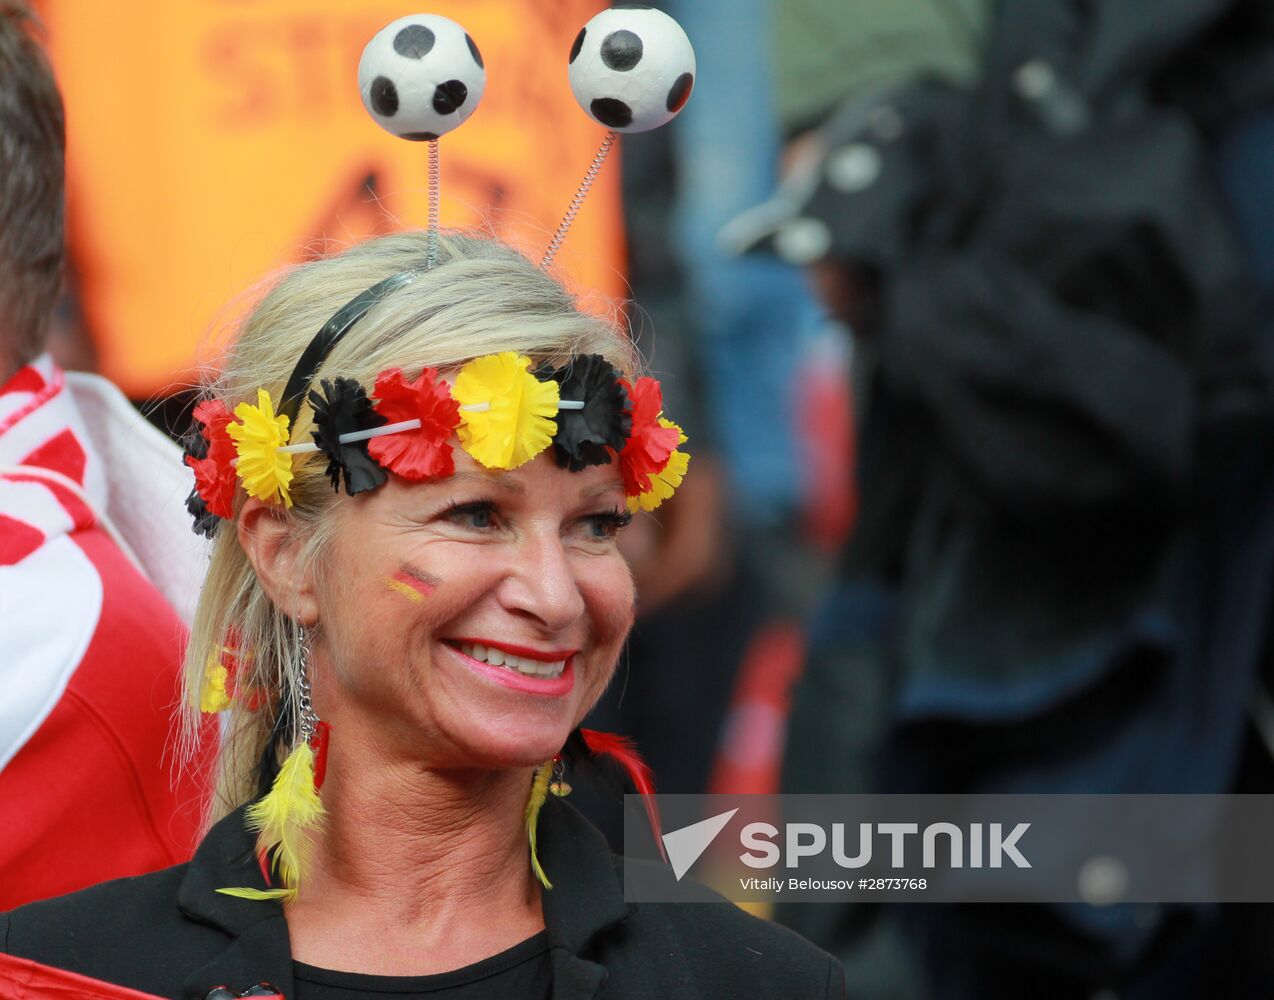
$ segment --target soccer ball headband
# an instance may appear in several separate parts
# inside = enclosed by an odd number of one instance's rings
[[[429,143],[429,224],[425,267],[387,277],[346,304],[320,329],[298,361],[276,409],[269,391],[258,388],[256,404],[241,402],[232,413],[221,400],[204,400],[193,411],[197,428],[186,440],[186,461],[196,476],[187,504],[196,531],[212,537],[220,521],[232,519],[236,485],[241,482],[248,496],[290,507],[293,454],[322,451],[333,487],[354,495],[384,484],[390,471],[412,482],[437,479],[454,473],[452,435],[475,461],[490,469],[514,469],[551,447],[558,466],[574,471],[618,460],[630,510],[653,510],[678,488],[689,464],[680,427],[663,417],[660,384],[650,377],[629,382],[600,355],[580,355],[559,368],[535,367],[529,358],[508,352],[475,358],[460,368],[450,384],[431,368],[409,381],[399,368],[379,373],[371,394],[356,380],[339,377],[310,386],[325,357],[371,308],[437,264],[439,138],[471,116],[485,88],[485,67],[475,42],[457,23],[438,15],[420,14],[395,20],[370,40],[359,64],[359,88],[368,113],[385,129],[406,140]],[[694,52],[680,25],[657,9],[629,5],[600,12],[578,32],[568,58],[571,90],[588,115],[609,129],[540,262],[545,269],[552,262],[619,132],[642,132],[669,122],[687,102],[694,82]],[[289,442],[302,401],[313,408],[313,442]]]

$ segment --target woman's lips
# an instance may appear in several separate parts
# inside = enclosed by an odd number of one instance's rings
[[[565,661],[580,650],[576,649],[550,650],[541,650],[478,637],[456,637],[443,640],[454,646],[479,645],[488,649],[496,649],[516,657],[546,663]]]
[[[500,647],[484,647],[479,643],[447,641],[442,644],[454,654],[458,661],[472,672],[510,689],[523,693],[546,697],[562,697],[570,693],[574,685],[574,651],[564,651],[566,656],[560,672],[554,676],[537,676],[520,672],[514,667],[486,662],[469,653],[474,652],[489,651],[494,648],[504,652]],[[546,669],[552,670],[551,661],[537,660]]]

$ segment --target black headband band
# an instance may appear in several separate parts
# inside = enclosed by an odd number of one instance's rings
[[[299,359],[285,387],[278,412],[287,415],[291,426],[295,425],[301,402],[305,399],[314,376],[331,350],[354,325],[374,306],[398,289],[410,283],[422,273],[424,269],[412,269],[391,276],[369,287],[339,309],[316,334]]]

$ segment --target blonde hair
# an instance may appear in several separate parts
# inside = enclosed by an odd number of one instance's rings
[[[514,250],[490,238],[442,232],[438,241],[438,265],[375,305],[330,352],[312,381],[340,376],[356,379],[370,391],[378,372],[397,366],[411,379],[428,366],[447,373],[474,357],[509,350],[555,364],[578,354],[601,354],[625,374],[633,374],[638,360],[630,341],[613,322],[579,310],[573,298],[558,282]],[[218,530],[207,577],[199,599],[185,662],[185,746],[190,750],[199,730],[198,709],[207,671],[227,653],[237,660],[234,697],[223,732],[212,810],[213,820],[258,795],[259,765],[295,741],[300,687],[298,628],[265,594],[230,522]],[[285,384],[309,341],[337,309],[369,287],[394,274],[423,267],[426,253],[425,234],[414,231],[367,241],[337,255],[293,268],[265,295],[246,320],[219,376],[204,392],[233,408],[241,401],[255,402],[258,387],[268,389],[277,406]],[[330,538],[333,506],[348,500],[333,490],[322,453],[294,455],[290,518],[300,545],[303,568],[320,559]],[[292,442],[308,441],[313,412],[306,402],[291,429]],[[272,733],[277,721],[285,731]]]

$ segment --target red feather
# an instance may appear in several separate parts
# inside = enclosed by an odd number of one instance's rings
[[[330,724],[321,720],[316,723],[314,733],[310,740],[310,744],[315,753],[314,786],[316,791],[320,790],[325,780],[330,734]]]
[[[668,860],[662,837],[652,771],[637,751],[630,738],[618,734],[608,733],[580,728],[580,733],[591,754],[609,757],[622,767],[634,787],[641,796],[656,844],[664,861]]]

